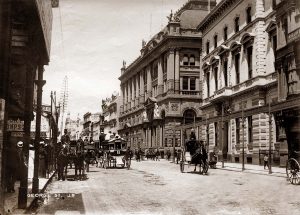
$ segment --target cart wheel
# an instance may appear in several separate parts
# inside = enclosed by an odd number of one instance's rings
[[[184,173],[184,162],[182,161],[180,161],[180,169],[181,173]]]
[[[287,177],[289,181],[293,184],[300,184],[299,174],[300,166],[297,160],[293,158],[292,158],[287,161],[286,170]]]

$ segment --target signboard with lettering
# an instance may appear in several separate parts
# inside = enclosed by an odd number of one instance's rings
[[[52,25],[52,21],[53,17],[52,12],[52,4],[51,0],[35,0],[38,11],[43,32],[44,36],[44,40],[45,42],[48,55],[48,58],[50,55],[51,39]]]
[[[24,130],[24,121],[19,119],[19,117],[17,120],[9,119],[7,122],[7,131],[18,131],[23,132]]]

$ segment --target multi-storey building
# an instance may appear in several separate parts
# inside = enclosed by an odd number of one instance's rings
[[[280,144],[280,160],[282,165],[285,165],[288,154],[291,156],[293,151],[300,151],[300,74],[300,2],[296,0],[278,0],[273,2],[276,13],[276,21],[272,22],[272,29],[277,28],[277,35],[276,31],[272,33],[270,32],[277,41],[276,62],[275,64],[278,75],[278,103],[272,110],[275,114],[277,123],[279,127],[278,130],[278,140]]]
[[[102,133],[102,135],[105,135],[105,140],[109,141],[110,140],[114,138],[118,133],[119,123],[119,111],[121,98],[119,94],[115,95],[112,95],[112,97],[102,101],[102,119],[100,123],[100,130]]]
[[[201,139],[206,141],[210,151],[217,151],[221,159],[225,159],[235,162],[240,162],[244,159],[245,163],[260,164],[260,154],[267,152],[270,143],[275,160],[279,157],[276,143],[276,124],[273,115],[269,113],[269,105],[272,106],[277,100],[277,74],[274,67],[276,43],[276,38],[273,37],[273,23],[275,19],[275,12],[272,6],[272,1],[254,0],[222,0],[197,27],[202,34],[202,56],[201,67],[203,71],[203,104],[201,108],[203,112],[203,118],[199,135]]]
[[[212,8],[216,5],[216,1],[198,0],[189,0],[185,5],[174,14],[170,13],[168,25],[159,32],[148,42],[142,41],[141,55],[127,67],[124,61],[120,78],[121,84],[121,94],[123,99],[120,109],[120,125],[119,132],[132,148],[158,148],[162,151],[169,147],[181,147],[183,133],[180,129],[176,129],[177,125],[193,123],[200,118],[201,114],[202,92],[200,74],[200,61],[201,35],[197,32],[196,28],[199,23],[208,13],[210,8]]]
[[[92,141],[93,139],[93,127],[92,125],[100,120],[100,113],[97,113],[93,114],[89,112],[87,112],[83,117],[83,130],[81,134],[81,136],[88,138],[88,140]]]
[[[70,114],[69,112],[67,115],[67,116],[65,124],[65,129],[69,130],[68,131],[69,136],[70,134],[70,139],[73,140],[77,140],[79,138],[78,131],[82,122],[81,121],[79,117],[78,116],[76,120],[71,119]]]

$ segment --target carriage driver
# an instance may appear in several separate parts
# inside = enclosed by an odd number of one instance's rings
[[[66,146],[67,149],[69,149],[70,145],[70,138],[68,134],[67,133],[67,129],[64,129],[64,135],[62,135],[61,140],[61,144]]]

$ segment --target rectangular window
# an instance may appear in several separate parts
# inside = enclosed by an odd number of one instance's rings
[[[188,82],[188,80],[189,82],[188,77],[183,77],[183,84],[182,89],[184,90],[188,90],[189,89]]]
[[[272,36],[272,45],[274,54],[274,56],[277,49],[277,35],[273,35],[275,36]]]
[[[214,37],[214,48],[217,48],[217,42],[218,36],[216,34]]]
[[[236,17],[234,21],[235,25],[235,32],[238,32],[239,30],[239,17]]]
[[[247,49],[247,53],[248,69],[248,77],[250,80],[253,76],[252,61],[252,53],[253,47],[251,46],[252,47],[248,47]]]
[[[207,97],[211,96],[210,95],[210,82],[209,84],[210,79],[210,77],[209,79],[210,73],[208,72],[206,73],[206,77],[207,91]]]
[[[249,116],[248,119],[248,141],[249,145],[251,143],[253,143],[253,133],[252,120],[252,116]]]
[[[240,144],[240,118],[236,118],[236,144]]]
[[[196,78],[192,77],[190,79],[190,90],[196,90]]]
[[[209,54],[209,40],[206,44],[206,54]]]
[[[286,17],[283,21],[282,28],[282,29],[284,32],[286,43],[288,39],[288,21]]]
[[[207,145],[209,145],[209,125],[207,125],[206,132]]]
[[[226,60],[225,59],[223,67],[224,81],[225,87],[229,86],[228,85],[228,61]]]
[[[218,89],[218,67],[216,67],[214,68],[214,72],[215,86],[215,91],[219,90]]]
[[[247,24],[251,22],[252,21],[251,18],[252,20],[251,13],[251,7],[248,7],[246,11],[247,15],[246,14],[247,18],[246,16],[247,22]]]
[[[240,82],[240,55],[239,53],[235,55],[235,63],[236,77],[236,84],[239,84]]]
[[[224,27],[224,40],[225,42],[228,38],[228,27],[226,27],[228,26]]]
[[[214,123],[215,131],[215,146],[218,146],[218,123],[216,122]]]

